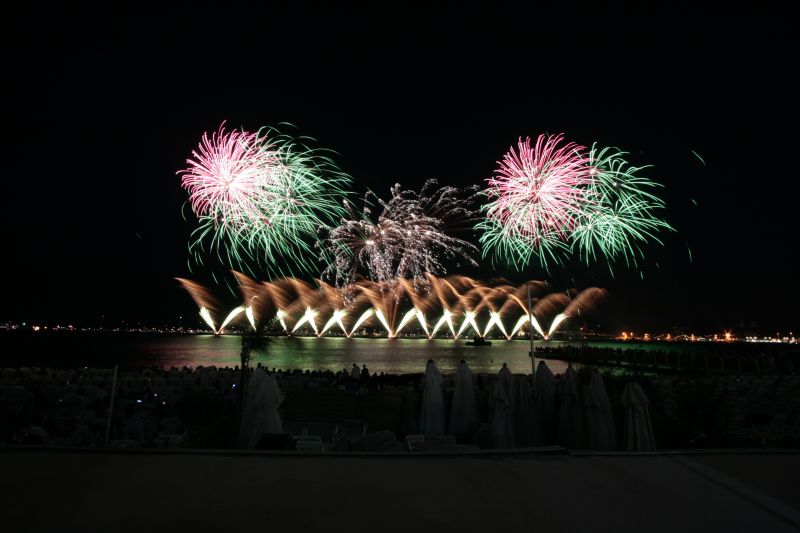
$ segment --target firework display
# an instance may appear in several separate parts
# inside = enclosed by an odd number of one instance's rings
[[[484,232],[481,240],[487,250],[495,250],[520,269],[528,264],[532,255],[537,254],[544,264],[548,258],[556,259],[558,253],[564,250],[571,230],[578,225],[581,212],[589,198],[588,186],[591,180],[582,147],[572,143],[564,143],[562,136],[540,135],[533,147],[529,138],[519,140],[517,151],[512,149],[505,155],[493,177],[489,178],[486,192],[489,202],[485,207],[486,219],[478,225]]]
[[[662,200],[649,191],[659,185],[639,175],[643,167],[630,166],[624,159],[625,153],[613,148],[598,149],[595,145],[587,152],[585,147],[564,141],[563,135],[540,135],[532,147],[529,139],[520,139],[517,150],[513,148],[505,155],[494,175],[487,180],[485,218],[475,226],[484,232],[481,237],[484,254],[502,259],[521,270],[535,259],[545,268],[552,262],[559,262],[572,253],[589,262],[601,257],[610,262],[622,257],[627,263],[635,262],[642,252],[639,245],[651,239],[656,241],[655,232],[671,227],[656,215],[664,205]]]
[[[183,186],[190,194],[189,202],[200,224],[193,234],[189,250],[197,264],[203,264],[209,255],[216,255],[226,266],[242,268],[250,271],[263,269],[272,275],[294,271],[313,271],[313,249],[319,227],[329,224],[343,215],[342,200],[350,179],[337,169],[330,159],[272,128],[263,128],[257,133],[242,131],[225,132],[224,123],[211,138],[205,133],[198,148],[187,161],[188,167],[180,172]]]
[[[372,195],[380,210],[377,220],[373,220],[367,198],[363,209],[360,213],[350,203],[348,216],[337,226],[330,228],[323,245],[333,253],[333,260],[324,273],[339,286],[351,285],[359,274],[393,288],[397,279],[411,279],[417,285],[427,283],[427,274],[445,274],[444,260],[462,260],[474,265],[472,254],[478,250],[474,245],[453,234],[468,227],[476,215],[475,202],[478,190],[474,187],[439,187],[437,180],[428,180],[419,192],[404,190],[397,184],[391,188],[391,199],[384,201]]]
[[[363,279],[348,287],[336,288],[321,280],[310,283],[294,278],[284,278],[260,283],[239,272],[233,272],[239,283],[243,303],[226,314],[211,298],[209,290],[194,282],[182,279],[178,280],[198,305],[201,317],[215,333],[220,334],[229,325],[255,328],[261,323],[283,333],[321,336],[335,334],[348,336],[370,334],[380,334],[391,338],[407,334],[433,337],[493,336],[510,340],[533,330],[547,340],[570,319],[579,319],[592,311],[607,294],[603,289],[591,288],[580,291],[554,291],[550,285],[541,281],[531,281],[518,285],[502,281],[486,283],[461,275],[442,277],[427,275],[427,290],[419,290],[409,278],[376,282]],[[528,309],[527,294],[532,289],[532,307]],[[347,294],[355,294],[354,298],[348,300]],[[546,331],[541,324],[549,324]]]
[[[588,189],[590,201],[586,205],[579,218],[580,222],[570,236],[572,250],[579,254],[587,264],[599,257],[613,260],[621,258],[628,264],[636,264],[636,258],[643,255],[641,245],[651,240],[660,243],[656,233],[660,230],[672,230],[665,221],[657,216],[659,210],[664,208],[664,202],[650,191],[661,186],[642,176],[641,171],[646,168],[631,166],[624,158],[626,153],[614,148],[597,149],[594,145],[588,155],[588,163],[592,180]]]
[[[479,230],[483,255],[502,260],[520,271],[534,263],[545,268],[574,256],[588,264],[599,260],[636,265],[647,242],[659,242],[658,232],[673,229],[659,216],[665,203],[654,193],[660,185],[643,176],[644,167],[632,166],[625,158],[627,154],[615,148],[585,147],[566,140],[563,135],[540,135],[534,140],[523,138],[504,155],[483,191],[476,186],[450,187],[429,179],[418,192],[394,184],[387,201],[368,191],[360,208],[347,199],[350,180],[323,153],[267,127],[255,132],[225,130],[224,124],[212,135],[205,134],[180,175],[198,224],[190,243],[190,254],[197,265],[212,261],[259,276],[281,277],[294,272],[316,275],[319,271],[336,289],[362,287],[361,280],[376,283],[379,290],[400,297],[409,281],[415,290],[430,290],[430,276],[444,275],[451,264],[477,266],[474,256],[479,249],[464,236],[465,231]],[[384,311],[374,310],[375,320],[388,320]],[[350,303],[355,293],[344,297]],[[328,328],[343,317],[337,316]]]

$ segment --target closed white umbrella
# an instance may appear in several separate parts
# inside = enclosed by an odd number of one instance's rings
[[[285,398],[278,385],[276,378],[272,375],[268,375],[265,386],[263,409],[266,421],[264,425],[265,429],[262,433],[283,433],[282,423],[278,409],[283,402]]]
[[[460,435],[472,432],[475,428],[477,424],[477,415],[473,382],[473,375],[466,362],[462,360],[459,365],[456,375],[455,382],[455,387],[452,402],[451,414],[449,422],[449,433],[453,435]]]
[[[608,450],[617,450],[619,446],[617,432],[610,400],[606,390],[602,376],[599,372],[594,372],[590,382],[592,401],[598,405],[603,418],[608,436]]]
[[[515,448],[514,427],[514,388],[513,375],[504,363],[494,384],[490,401],[492,409],[491,430],[493,448]]]
[[[256,398],[260,396],[266,376],[260,368],[256,368],[250,376],[247,382],[247,393],[242,401],[242,419],[239,428],[239,445],[243,448],[250,448],[254,447],[255,443],[251,443],[251,436],[256,431],[258,406]]]
[[[558,443],[569,449],[580,449],[583,444],[583,416],[578,393],[578,375],[570,365],[562,377],[558,392],[559,399],[558,418]]]
[[[531,392],[526,375],[517,375],[515,378],[515,387],[514,416],[515,442],[518,447],[529,447],[534,445],[534,435],[533,422],[531,412]]]
[[[556,398],[556,388],[554,376],[544,361],[540,361],[536,373],[534,381],[535,411],[534,419],[535,425],[534,437],[535,437],[535,445],[539,445],[552,444],[555,440]]]
[[[649,401],[641,388],[638,384],[631,382],[626,385],[620,400],[625,408],[625,422],[623,447],[627,451],[654,451],[656,447],[649,414]]]
[[[599,403],[592,393],[591,385],[582,386],[582,394],[584,402],[584,416],[586,427],[586,441],[588,449],[596,451],[610,451],[609,434],[601,408]]]
[[[420,431],[426,435],[441,435],[445,432],[443,395],[441,387],[443,382],[443,377],[433,361],[429,360],[426,366],[424,382],[424,392],[420,423]]]
[[[284,398],[273,375],[268,376],[261,368],[255,368],[249,379],[243,407],[243,412],[239,438],[240,446],[251,449],[255,447],[262,435],[266,433],[282,433],[282,424],[278,410]]]

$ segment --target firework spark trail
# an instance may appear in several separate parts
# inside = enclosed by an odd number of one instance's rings
[[[529,138],[519,140],[517,153],[512,149],[505,155],[494,177],[489,179],[490,190],[499,189],[503,194],[496,194],[496,204],[488,209],[487,216],[505,224],[522,215],[523,224],[518,227],[522,236],[532,238],[550,231],[565,235],[568,230],[577,224],[576,216],[586,201],[586,191],[580,187],[591,183],[582,147],[570,142],[562,146],[563,135],[549,136],[540,135],[532,148]]]
[[[604,290],[592,288],[579,291],[554,292],[546,283],[531,281],[515,287],[500,279],[486,284],[465,276],[429,277],[431,289],[423,293],[415,289],[411,280],[399,280],[396,285],[403,288],[399,300],[378,283],[361,279],[351,291],[358,295],[349,305],[343,297],[347,289],[334,287],[323,282],[316,286],[295,278],[286,278],[260,284],[240,272],[234,272],[242,287],[242,299],[258,302],[257,312],[254,306],[240,305],[224,317],[220,312],[220,307],[207,288],[191,281],[179,279],[198,305],[202,319],[218,334],[229,324],[255,328],[262,324],[287,333],[325,335],[336,329],[349,337],[363,329],[384,331],[390,337],[416,332],[431,338],[443,333],[457,339],[471,329],[478,335],[496,334],[509,340],[521,332],[531,330],[546,339],[556,331],[565,320],[581,315],[596,307],[606,294]],[[531,318],[519,295],[526,295],[529,285],[535,289]],[[549,330],[543,329],[542,324],[550,324]],[[224,318],[219,328],[214,325]]]
[[[351,203],[345,202],[349,218],[343,219],[338,226],[329,229],[323,247],[323,251],[330,251],[333,256],[333,261],[326,269],[324,275],[333,279],[337,286],[351,285],[355,280],[359,271],[365,271],[373,281],[383,282],[393,279],[394,269],[393,260],[404,237],[402,226],[390,219],[379,219],[376,224],[369,220],[370,209],[365,198],[365,207],[360,214]]]
[[[395,292],[397,280],[411,279],[416,288],[428,286],[428,274],[445,274],[443,262],[447,260],[463,260],[476,265],[471,256],[477,250],[476,246],[452,234],[467,228],[474,221],[477,187],[439,187],[437,180],[428,180],[419,192],[402,190],[398,184],[391,188],[391,198],[387,201],[374,197],[381,211],[374,223],[368,201],[373,195],[366,197],[364,210],[359,214],[351,204],[347,204],[349,218],[342,220],[338,226],[329,228],[324,247],[335,257],[324,274],[340,286],[347,286],[354,282],[358,274],[362,272],[371,280],[388,284],[389,291]]]
[[[706,162],[704,160],[698,153],[693,150],[690,150],[693,155],[704,165],[702,166],[707,166]]]
[[[199,314],[203,320],[211,329],[216,334],[221,333],[231,321],[233,321],[240,313],[245,312],[248,308],[244,306],[239,306],[234,309],[222,320],[221,325],[217,329],[214,315],[219,313],[221,306],[219,302],[213,295],[210,290],[200,284],[193,281],[181,278],[175,278],[190,295],[199,308]]]
[[[614,148],[599,149],[593,145],[588,157],[592,179],[589,189],[590,199],[580,217],[580,223],[570,235],[572,251],[580,255],[587,264],[601,256],[610,261],[622,257],[627,265],[636,265],[636,258],[643,255],[641,245],[650,241],[661,242],[655,234],[661,230],[673,230],[665,221],[657,217],[657,212],[664,208],[664,201],[649,191],[661,186],[642,176],[641,171],[649,167],[634,167],[624,159],[626,153]]]
[[[257,134],[240,131],[225,132],[224,125],[210,137],[204,134],[199,147],[187,161],[188,168],[179,172],[182,176],[182,184],[190,194],[189,202],[199,222],[190,242],[190,252],[196,264],[202,265],[214,257],[225,266],[239,268],[251,272],[265,270],[269,274],[291,274],[289,265],[310,273],[318,229],[341,217],[345,213],[341,203],[350,180],[319,150],[311,149],[272,128],[262,128]]]
[[[475,207],[478,191],[477,187],[439,187],[437,180],[427,180],[419,192],[403,190],[396,184],[391,190],[392,198],[383,205],[382,218],[398,224],[404,232],[396,250],[395,277],[412,279],[416,288],[428,289],[428,274],[439,275],[445,273],[444,260],[464,260],[471,264],[476,264],[470,255],[478,250],[474,245],[453,235],[471,224],[476,213]]]
[[[187,279],[175,277],[175,279],[188,293],[198,307],[208,309],[212,311],[218,311],[220,308],[220,304],[209,289],[198,283]]]
[[[547,337],[552,336],[565,321],[577,317],[581,317],[597,306],[604,299],[608,296],[608,292],[604,289],[591,287],[577,294],[569,302],[565,309],[555,316],[548,330]]]
[[[579,256],[587,263],[602,257],[610,263],[621,257],[630,266],[642,253],[642,245],[650,241],[660,242],[655,233],[673,229],[656,215],[665,205],[651,190],[660,185],[640,175],[643,167],[631,166],[624,158],[626,153],[614,148],[598,149],[594,144],[590,151],[573,143],[564,143],[562,135],[550,136],[540,135],[532,148],[529,139],[520,140],[516,151],[512,148],[504,157],[484,193],[490,201],[484,207],[486,218],[475,227],[482,231],[483,254],[503,259],[521,271],[535,258],[546,269],[551,262],[559,263],[571,253]]]
[[[180,172],[182,185],[189,192],[192,209],[200,217],[207,216],[224,223],[236,225],[259,221],[260,204],[266,184],[278,171],[279,163],[272,152],[260,150],[258,135],[244,131],[225,132],[224,122],[211,137],[204,133],[197,151],[192,151],[193,158],[187,160],[188,168]]]
[[[579,223],[579,216],[588,199],[589,193],[586,188],[591,180],[583,147],[571,142],[565,142],[562,135],[540,135],[533,147],[529,138],[519,140],[517,150],[512,147],[504,156],[493,176],[488,179],[485,194],[490,200],[485,207],[486,219],[477,225],[485,231],[481,238],[485,251],[490,250],[508,259],[518,268],[528,264],[535,254],[544,266],[550,260],[558,261],[570,231]]]

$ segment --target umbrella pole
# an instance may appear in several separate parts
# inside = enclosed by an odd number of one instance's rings
[[[531,296],[530,285],[527,285],[528,312],[529,316],[530,330],[530,350],[529,355],[531,359],[532,370],[531,377],[533,378],[535,374],[535,357],[534,336],[533,319],[531,303]]]
[[[111,394],[109,411],[105,436],[105,446],[108,447],[111,426],[111,422],[113,414],[114,399],[115,395],[117,381],[118,371],[118,365],[115,365],[112,383],[112,389]]]

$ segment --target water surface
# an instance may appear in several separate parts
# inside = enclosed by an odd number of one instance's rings
[[[530,373],[529,344],[527,340],[493,340],[491,346],[468,346],[462,340],[414,338],[275,337],[267,351],[255,354],[254,362],[281,369],[338,370],[365,363],[371,372],[404,373],[422,372],[428,359],[433,359],[442,370],[448,372],[454,370],[461,359],[467,360],[474,372],[495,372],[506,362],[514,373]],[[0,336],[0,363],[7,366],[38,365],[110,367],[116,364],[127,365],[196,366],[233,366],[239,363],[241,337],[234,335],[204,335],[141,333],[3,332]],[[630,348],[666,350],[686,350],[689,346],[680,344],[615,342],[589,342],[593,348]],[[551,359],[546,362],[554,373],[562,373],[567,362]],[[570,343],[536,341],[536,347],[555,347]],[[691,346],[693,350],[704,349],[700,346]]]

